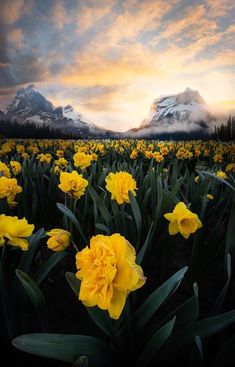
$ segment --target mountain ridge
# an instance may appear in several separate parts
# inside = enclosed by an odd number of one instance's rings
[[[71,105],[54,107],[52,103],[45,98],[41,93],[36,90],[34,84],[29,84],[27,87],[18,89],[15,96],[10,104],[6,107],[4,111],[0,111],[0,118],[5,120],[16,121],[23,124],[30,122],[39,126],[45,124],[49,127],[63,130],[68,133],[81,136],[98,135],[106,134],[106,130],[99,127],[91,123],[80,114],[75,111]]]
[[[122,133],[107,129],[101,128],[90,122],[81,114],[76,112],[71,105],[54,107],[52,103],[45,98],[41,93],[36,90],[33,84],[29,84],[27,87],[18,89],[14,98],[4,111],[0,111],[0,119],[5,120],[16,121],[22,124],[30,122],[40,126],[45,125],[53,129],[59,129],[64,132],[81,138],[92,137],[110,137],[121,138],[130,137],[137,138],[148,137],[157,137],[162,135],[171,136],[181,133],[187,136],[191,134],[202,135],[210,134],[219,121],[222,117],[212,113],[205,101],[201,96],[198,91],[188,88],[177,94],[166,95],[153,99],[148,116],[141,122],[139,126]],[[228,116],[226,114],[225,121]]]

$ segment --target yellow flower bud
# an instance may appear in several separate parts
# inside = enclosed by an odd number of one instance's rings
[[[70,233],[67,231],[62,229],[58,229],[56,228],[46,233],[50,238],[48,239],[47,244],[48,248],[49,248],[52,250],[57,252],[65,250],[69,245],[70,243]]]

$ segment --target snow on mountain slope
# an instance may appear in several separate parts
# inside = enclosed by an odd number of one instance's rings
[[[92,134],[105,134],[105,130],[99,128],[92,124],[79,113],[76,112],[70,104],[65,107],[61,107],[61,106],[54,108],[53,104],[49,101],[40,93],[35,89],[34,85],[30,84],[25,88],[21,88],[17,90],[16,95],[12,101],[7,107],[2,115],[5,119],[22,123],[35,123],[36,125],[45,124],[49,126],[59,128],[74,133],[78,132],[80,134],[86,136]]]
[[[150,109],[150,111],[146,119],[142,121],[138,130],[138,135],[142,133],[149,134],[183,132],[196,132],[194,131],[208,132],[212,130],[217,119],[215,115],[211,113],[207,104],[197,91],[188,88],[183,92],[175,95],[163,96],[154,100]]]

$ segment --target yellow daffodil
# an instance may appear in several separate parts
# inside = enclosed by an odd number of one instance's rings
[[[138,156],[138,151],[135,149],[133,149],[130,155],[131,160],[132,159],[136,159]]]
[[[83,178],[83,176],[78,174],[78,172],[74,170],[70,173],[66,172],[62,172],[60,175],[60,183],[58,186],[62,191],[68,194],[74,198],[79,199],[81,196],[85,194],[85,190],[88,185],[88,181],[87,180]]]
[[[10,161],[10,166],[14,174],[14,175],[18,175],[21,171],[22,167],[20,163],[17,161]]]
[[[0,199],[6,198],[9,205],[12,206],[16,205],[16,202],[14,201],[16,194],[22,192],[22,187],[17,184],[17,180],[14,178],[8,178],[4,176],[3,176],[1,177],[0,178]]]
[[[29,158],[29,154],[27,152],[23,152],[21,155],[23,159],[28,159]]]
[[[233,171],[231,172],[235,172],[235,163],[229,163],[226,167],[225,171],[228,172]]]
[[[163,216],[170,221],[169,228],[168,226],[169,233],[170,235],[174,235],[180,232],[182,236],[186,239],[188,239],[190,235],[190,234],[194,233],[198,229],[202,227],[202,224],[197,215],[197,214],[191,212],[186,206],[183,202],[179,202],[175,207],[172,213],[167,213]]]
[[[137,189],[136,185],[136,181],[133,179],[132,175],[127,172],[119,171],[121,172],[113,173],[109,173],[105,180],[106,184],[106,189],[112,194],[111,198],[112,200],[116,200],[118,204],[123,204],[124,202],[128,203],[130,202],[128,194],[129,191],[133,193],[136,197],[136,192],[135,192]]]
[[[133,291],[143,286],[146,280],[143,273],[142,268],[135,263],[136,255],[133,247],[124,237],[117,233],[110,236],[98,235],[91,238],[90,246],[77,253],[76,258],[76,264],[78,271],[75,276],[82,281],[79,294],[79,298],[86,306],[91,307],[96,305],[103,310],[108,310],[110,317],[114,319],[118,319],[124,307],[128,294]]]
[[[73,158],[74,162],[74,166],[77,167],[81,168],[83,170],[88,167],[89,167],[93,158],[92,155],[87,154],[83,152],[78,152],[74,154]]]
[[[0,215],[0,246],[4,246],[2,245],[7,244],[14,246],[18,246],[24,251],[28,250],[28,245],[29,247],[28,241],[26,238],[33,234],[32,233],[34,229],[34,225],[32,224],[28,224],[28,222],[25,218],[21,219],[19,219],[15,216],[16,217],[6,216],[5,214],[1,214],[3,215]]]
[[[56,228],[46,233],[50,238],[47,241],[47,246],[52,250],[57,252],[65,250],[69,245],[70,243],[70,234],[68,231],[61,229]]]
[[[10,178],[10,170],[7,165],[3,162],[0,162],[0,171],[1,175],[6,177],[9,178]]]
[[[226,179],[228,178],[227,174],[221,170],[220,170],[216,172],[216,176],[225,180]]]
[[[213,200],[214,199],[213,195],[209,194],[207,194],[207,199],[209,200]]]
[[[38,159],[41,163],[50,164],[52,158],[51,154],[47,153],[48,154],[42,154],[44,153],[37,155],[36,159]]]
[[[54,161],[55,164],[60,167],[66,167],[68,165],[68,161],[63,157],[58,158],[60,159]]]

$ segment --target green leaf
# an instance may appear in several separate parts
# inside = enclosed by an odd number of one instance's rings
[[[163,199],[162,207],[162,211],[164,212],[174,200],[179,190],[183,183],[184,179],[183,177],[179,177],[181,178],[177,179],[172,188],[170,193]]]
[[[90,186],[88,189],[88,191],[91,197],[96,204],[102,216],[105,221],[107,226],[109,227],[111,222],[112,222],[112,217],[109,212],[107,208],[102,200],[93,188]]]
[[[23,351],[43,357],[51,358],[70,363],[74,362],[81,356],[87,356],[89,363],[90,364],[97,367],[103,367],[118,366],[116,355],[107,344],[97,338],[84,335],[68,335],[58,334],[36,333],[34,334],[28,334],[17,337],[12,342],[15,347]]]
[[[66,252],[59,252],[53,254],[41,265],[40,269],[36,275],[35,276],[35,280],[37,284],[40,284],[45,278],[48,274],[54,267],[57,263],[61,261],[67,254]]]
[[[171,319],[175,314],[176,317],[175,328],[181,327],[190,323],[191,323],[196,320],[199,316],[199,309],[198,294],[198,290],[196,282],[193,286],[194,291],[194,295],[181,304],[167,315],[167,317],[162,321],[161,321],[160,325],[164,324],[167,320]]]
[[[151,234],[153,227],[153,222],[152,222],[149,230],[144,244],[141,249],[137,255],[136,261],[140,266],[146,254],[150,244],[151,240],[150,238],[152,233]]]
[[[163,344],[164,344],[171,334],[174,326],[175,321],[175,317],[159,329],[150,339],[147,343],[140,355],[140,356],[137,361],[137,367],[146,366],[148,366],[157,352]]]
[[[67,280],[70,286],[76,295],[77,296],[78,296],[80,289],[80,282],[77,277],[76,277],[74,273],[70,272],[66,272],[65,277],[66,275],[66,280]]]
[[[203,367],[204,363],[203,350],[202,345],[202,341],[200,337],[201,336],[196,335],[194,339],[194,345],[189,355],[189,357],[187,365],[189,367]]]
[[[88,245],[88,241],[77,219],[70,209],[69,209],[64,205],[61,203],[56,203],[57,206],[60,211],[68,218],[69,218],[72,223],[73,223],[80,234],[82,238],[86,245],[87,243]]]
[[[220,182],[225,184],[226,185],[231,189],[234,191],[235,191],[235,187],[234,187],[228,182],[220,177],[219,178],[216,174],[206,171],[198,171],[196,170],[197,173],[201,173],[202,174],[210,177],[215,179]]]
[[[44,228],[42,228],[32,235],[29,241],[29,247],[28,251],[24,252],[19,263],[18,268],[19,269],[27,273],[30,271],[31,265],[36,252],[41,239],[44,237]]]
[[[110,318],[107,313],[107,311],[102,310],[97,307],[86,307],[87,311],[89,315],[95,323],[101,330],[105,332],[105,333],[111,340],[114,338],[114,334],[112,324]]]
[[[196,335],[195,338],[195,342],[198,350],[200,354],[201,360],[203,360],[203,355],[202,342],[200,336]]]
[[[142,218],[139,206],[137,201],[134,195],[130,190],[128,193],[132,210],[135,220],[137,232],[137,242],[136,247],[137,249],[141,238],[142,222]]]
[[[46,302],[44,296],[42,292],[36,283],[29,275],[18,269],[16,269],[16,274],[22,285],[23,286],[32,302],[41,324],[42,329],[45,330],[47,329],[47,307]]]
[[[232,255],[234,254],[235,250],[235,202],[233,202],[231,209],[228,225],[226,235],[226,243],[225,252],[226,254],[229,253]]]
[[[205,319],[200,320],[192,323],[182,328],[178,331],[172,334],[172,336],[169,341],[169,345],[166,346],[168,353],[173,352],[172,353],[176,351],[180,348],[188,344],[192,343],[197,335],[202,338],[210,336],[222,330],[226,327],[230,325],[235,322],[235,310],[233,310],[222,314]]]
[[[95,227],[104,232],[108,235],[110,234],[110,232],[109,228],[105,225],[101,223],[95,223]]]
[[[108,337],[112,339],[114,335],[111,321],[106,311],[102,310],[101,310],[97,307],[86,307],[88,313],[97,326],[103,331],[105,332]],[[78,297],[80,289],[80,282],[73,273],[69,272],[66,272],[66,278],[70,286],[76,295]]]
[[[189,267],[184,267],[167,280],[167,281],[152,293],[133,315],[133,324],[135,327],[135,331],[138,333],[142,332],[142,329],[151,318],[153,315],[166,299],[175,292],[182,280],[184,275]]]
[[[228,290],[231,278],[231,255],[229,254],[227,254],[225,262],[226,264],[227,280],[224,286],[216,300],[211,310],[211,314],[214,315],[218,314],[221,310],[224,303],[225,298]]]

